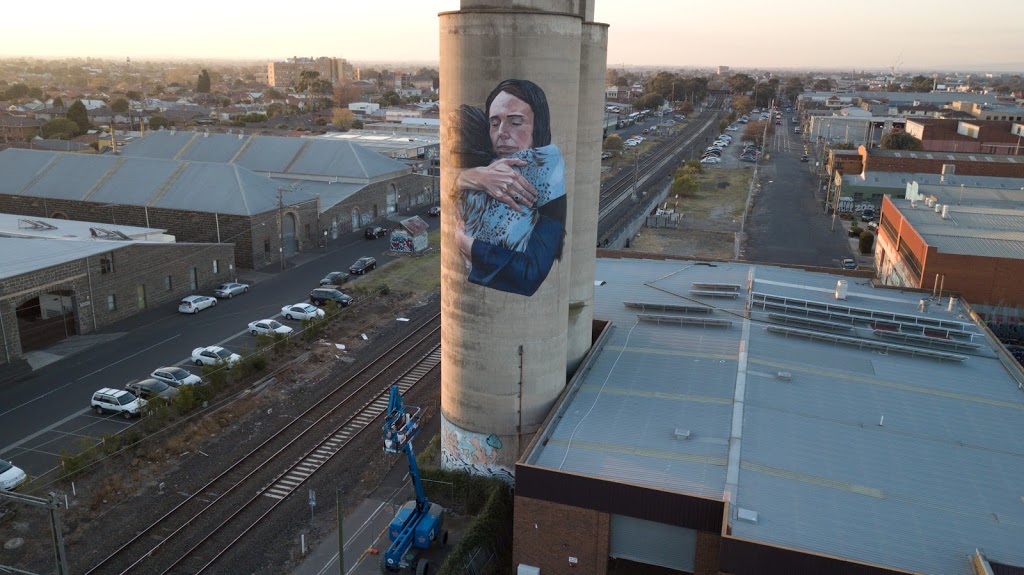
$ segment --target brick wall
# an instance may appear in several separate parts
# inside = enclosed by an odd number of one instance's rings
[[[178,242],[234,244],[234,260],[240,268],[254,269],[265,265],[263,238],[269,229],[272,242],[271,263],[278,264],[279,245],[278,209],[250,216],[211,213],[127,205],[111,205],[75,200],[40,198],[0,194],[0,212],[29,216],[61,218],[102,224],[139,226],[166,229]],[[284,211],[296,215],[298,237],[301,250],[316,246],[317,206],[314,201],[294,206],[286,206]],[[312,240],[305,238],[305,226],[308,222],[313,236]]]
[[[5,330],[3,334],[5,353],[0,354],[0,363],[6,362],[8,352],[13,360],[22,356],[15,310],[18,305],[44,294],[61,292],[74,298],[74,311],[79,334],[85,334],[131,316],[143,310],[176,301],[191,293],[189,270],[196,267],[199,292],[208,292],[215,286],[234,277],[234,252],[232,244],[122,244],[111,241],[112,271],[103,274],[100,254],[0,280],[0,312]],[[144,308],[140,308],[138,287],[144,286]],[[107,298],[114,295],[114,309],[109,309]],[[171,276],[171,288],[167,289],[165,281],[166,276]],[[218,262],[218,273],[213,271],[213,260]]]
[[[436,177],[418,174],[408,174],[403,176],[370,184],[346,200],[325,210],[321,216],[322,229],[329,231],[336,218],[339,235],[356,231],[368,223],[380,221],[387,217],[387,196],[392,184],[395,188],[398,196],[398,212],[399,216],[414,208],[436,203],[438,195],[439,183]],[[352,221],[353,210],[359,213],[361,223],[353,228]]]
[[[513,571],[518,564],[525,564],[539,567],[542,574],[551,575],[605,575],[607,571],[610,530],[610,516],[606,513],[524,497],[516,496],[515,503],[513,555]],[[572,568],[569,563],[569,556],[577,558],[578,563]]]
[[[902,157],[867,153],[862,146],[862,156],[866,156],[864,160],[864,171],[880,172],[921,173],[941,174],[943,165],[955,165],[955,175],[966,176],[979,176],[1017,178],[1024,178],[1024,163],[995,162],[982,160],[972,161],[964,157],[959,157],[954,160],[936,158],[930,159],[923,156],[929,152],[900,152]],[[908,156],[912,153],[917,154],[916,158]]]
[[[720,566],[720,562],[719,558],[721,542],[721,536],[716,533],[711,533],[697,530],[696,551],[694,569],[694,575],[718,575]]]

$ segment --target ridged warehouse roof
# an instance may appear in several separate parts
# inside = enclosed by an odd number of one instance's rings
[[[153,132],[124,146],[123,156],[199,161],[218,163],[233,163],[258,173],[283,174],[314,179],[331,178],[353,182],[368,183],[410,172],[409,168],[402,163],[348,141],[332,139],[286,137],[161,130]]]
[[[928,245],[934,246],[942,253],[1018,259],[1024,259],[1024,210],[977,207],[965,205],[950,205],[946,219],[922,202],[918,201],[913,208],[909,200],[893,200],[894,205]]]
[[[611,331],[562,406],[525,459],[529,464],[703,496],[731,494],[730,523],[734,537],[898,569],[934,574],[969,573],[965,556],[981,548],[990,560],[1024,565],[1024,443],[1024,393],[995,354],[996,345],[958,304],[952,311],[934,301],[925,312],[918,309],[922,294],[873,288],[868,280],[765,266],[719,263],[709,266],[691,262],[598,259],[596,278],[607,283],[595,287],[595,318],[611,320]],[[877,335],[896,326],[908,340],[896,341]],[[738,507],[758,513],[756,524],[737,519]],[[847,280],[847,299],[833,298],[838,279]],[[712,307],[710,314],[655,306]],[[729,326],[682,323],[680,318],[707,319]],[[638,314],[661,317],[656,321],[638,321]],[[689,430],[685,440],[676,430]]]
[[[278,183],[237,165],[115,156],[82,155],[18,149],[0,151],[0,193],[32,197],[64,199],[228,214],[251,215],[277,209]],[[298,189],[285,196],[285,204],[291,204],[315,199],[315,195]]]
[[[131,245],[136,242],[130,241],[61,240],[33,238],[29,239],[0,237],[0,279],[6,279],[34,271],[95,255],[108,252]]]

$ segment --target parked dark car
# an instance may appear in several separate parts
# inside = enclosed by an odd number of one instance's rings
[[[852,270],[857,269],[857,264],[855,260],[851,258],[844,258],[842,261],[842,267],[845,269]]]
[[[339,285],[345,283],[349,278],[349,273],[341,271],[332,271],[319,281],[320,286],[329,285]]]
[[[319,306],[331,300],[342,307],[346,307],[354,301],[352,297],[333,287],[324,287],[312,290],[309,297],[311,304]]]
[[[382,227],[378,226],[370,226],[365,229],[364,236],[368,239],[374,239],[382,237],[387,235],[387,230]]]
[[[166,383],[152,378],[148,378],[143,380],[127,384],[125,389],[131,392],[137,397],[145,399],[150,399],[157,396],[163,397],[169,400],[177,396],[179,392],[177,388],[169,385]]]
[[[364,274],[368,271],[375,269],[376,265],[376,261],[374,257],[365,256],[360,258],[349,268],[349,272],[356,275],[360,275]]]
[[[809,157],[807,154],[803,154],[805,155],[802,155],[800,161],[803,162],[809,162]]]

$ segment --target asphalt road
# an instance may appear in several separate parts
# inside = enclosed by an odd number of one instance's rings
[[[831,219],[824,215],[821,200],[819,176],[812,173],[814,163],[802,163],[799,158],[805,153],[801,135],[793,133],[792,114],[784,114],[782,124],[774,126],[776,130],[763,149],[771,157],[762,160],[760,169],[762,188],[755,200],[747,227],[747,239],[744,249],[744,260],[757,262],[793,264],[839,268],[842,258],[851,256],[849,243],[843,234],[843,226],[838,223],[835,231],[830,231]]]
[[[98,416],[88,408],[91,393],[102,387],[123,388],[129,381],[146,378],[156,367],[178,365],[199,372],[190,359],[193,348],[210,345],[221,345],[236,352],[245,347],[252,347],[255,341],[246,331],[249,321],[279,316],[282,306],[308,300],[309,292],[327,272],[346,269],[361,255],[377,256],[379,268],[390,260],[379,256],[388,250],[387,239],[366,240],[357,232],[340,238],[328,251],[298,254],[295,266],[277,273],[239,273],[239,281],[255,280],[249,292],[192,315],[178,314],[176,302],[157,307],[100,331],[120,337],[36,370],[29,378],[0,388],[0,457],[13,461],[31,475],[38,476],[57,466],[61,450],[78,451],[83,441],[118,431],[137,422],[114,415]],[[426,207],[416,212],[434,229],[440,220],[425,216]]]

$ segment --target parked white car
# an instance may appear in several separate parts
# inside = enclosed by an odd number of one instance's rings
[[[241,356],[219,346],[208,346],[194,349],[191,356],[192,361],[197,365],[213,365],[220,361],[226,362],[229,368],[234,364],[241,360]]]
[[[27,480],[27,474],[21,469],[8,461],[0,459],[0,490],[8,491],[14,489]]]
[[[286,319],[293,320],[301,320],[324,317],[325,313],[322,309],[316,307],[311,304],[303,302],[283,307],[281,313]]]
[[[276,334],[288,335],[295,331],[291,327],[284,325],[275,320],[269,319],[263,319],[248,323],[248,329],[253,336],[259,335]]]
[[[230,282],[221,285],[214,290],[214,296],[218,298],[232,298],[236,295],[240,295],[249,291],[249,285],[235,282]]]
[[[217,301],[215,298],[207,296],[197,295],[191,295],[185,297],[180,301],[178,309],[179,313],[188,313],[192,314],[197,313],[202,310],[216,305]]]
[[[702,164],[708,165],[712,164],[716,164],[721,163],[721,159],[714,157],[707,157],[700,160],[701,165]]]
[[[153,378],[175,387],[186,385],[193,385],[202,383],[201,377],[192,373],[189,371],[180,367],[160,367],[153,371],[149,376]]]

